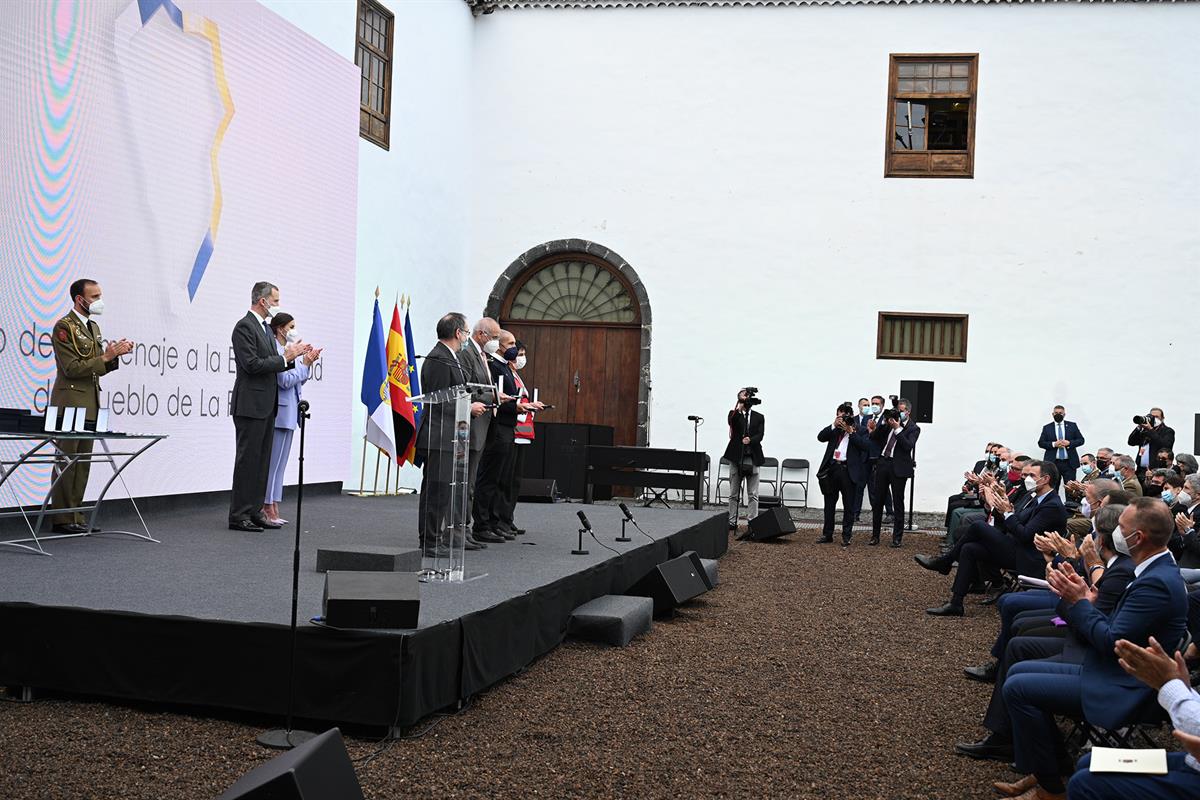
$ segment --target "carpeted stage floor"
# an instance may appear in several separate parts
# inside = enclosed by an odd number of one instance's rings
[[[290,616],[294,525],[253,535],[227,530],[225,500],[206,506],[183,504],[171,511],[156,510],[145,514],[151,532],[162,544],[155,544],[116,534],[45,542],[50,558],[6,547],[0,549],[0,602],[23,602],[252,623],[289,624]],[[467,572],[487,576],[460,586],[430,583],[422,586],[419,627],[424,628],[490,607],[609,559],[614,554],[585,537],[589,556],[570,555],[577,544],[577,510],[583,509],[603,542],[621,553],[647,545],[647,539],[631,529],[632,543],[612,542],[620,529],[620,510],[611,505],[529,504],[522,504],[520,518],[528,533],[514,541],[467,553]],[[318,547],[352,545],[417,547],[417,496],[357,497],[326,492],[309,493],[304,505],[298,618],[303,622],[320,614],[325,575],[314,571]],[[651,536],[667,535],[712,517],[715,512],[676,508],[639,509],[638,520]],[[108,529],[140,530],[126,503],[116,501],[102,525]]]
[[[912,564],[912,554],[935,548],[935,538],[910,535],[902,549],[867,548],[860,536],[849,549],[814,545],[815,531],[807,528],[781,544],[733,543],[720,565],[722,585],[622,650],[569,642],[478,697],[457,716],[430,719],[412,729],[420,738],[397,741],[356,768],[368,798],[689,797],[954,800],[991,796],[990,781],[1010,774],[1003,765],[952,756],[954,741],[976,738],[990,687],[963,680],[961,667],[982,662],[996,626],[995,612],[969,601],[967,619],[930,619],[922,609],[944,600],[949,581]],[[215,796],[251,767],[271,756],[252,742],[256,733],[279,722],[272,718],[211,719],[155,709],[51,697],[28,706],[0,702],[0,798],[174,798]],[[349,737],[351,756],[365,760],[376,752],[376,740]]]

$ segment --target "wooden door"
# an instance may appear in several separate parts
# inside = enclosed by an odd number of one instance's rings
[[[606,425],[614,428],[614,445],[637,445],[638,379],[640,329],[508,321],[501,324],[527,346],[528,363],[522,374],[527,386],[539,389],[539,399],[556,407],[540,416],[543,421]]]

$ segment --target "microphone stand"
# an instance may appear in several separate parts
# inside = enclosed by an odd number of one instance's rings
[[[288,676],[288,695],[285,728],[267,731],[257,736],[257,743],[269,748],[287,750],[315,738],[315,733],[302,730],[293,730],[293,714],[297,641],[297,618],[300,557],[300,543],[304,478],[305,420],[310,417],[308,400],[301,400],[298,406],[298,420],[300,431],[299,468],[295,527],[290,635],[291,643]]]

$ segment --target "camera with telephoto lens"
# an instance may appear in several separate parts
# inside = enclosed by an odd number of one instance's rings
[[[897,408],[893,407],[884,410],[881,415],[881,421],[884,422],[894,419],[898,421],[901,419],[900,413]]]
[[[1153,424],[1150,416],[1135,415],[1132,419],[1135,425],[1139,425]]]
[[[744,407],[748,408],[762,403],[761,399],[756,396],[759,391],[757,387],[746,387],[742,390],[746,395],[746,399],[741,401]]]
[[[900,399],[898,395],[889,395],[889,399],[891,404],[891,409],[897,409],[899,404]]]

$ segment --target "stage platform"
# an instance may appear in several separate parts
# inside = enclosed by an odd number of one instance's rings
[[[95,696],[280,715],[286,707],[293,526],[257,534],[234,533],[225,526],[227,499],[220,496],[149,503],[142,513],[160,545],[116,534],[47,542],[51,558],[0,546],[0,685],[42,688]],[[724,512],[638,508],[634,513],[653,541],[631,529],[632,543],[618,543],[620,511],[614,505],[521,504],[517,514],[528,535],[467,554],[468,573],[486,575],[461,584],[422,584],[419,626],[411,630],[334,630],[308,622],[320,614],[324,575],[315,571],[316,549],[326,545],[416,546],[417,497],[355,497],[328,490],[305,492],[299,605],[296,714],[300,719],[372,726],[408,726],[515,673],[562,642],[571,610],[596,597],[624,591],[658,564],[689,549],[714,559],[726,552],[727,532]],[[580,509],[585,509],[598,535],[618,556],[585,537],[587,556],[573,556]],[[114,501],[101,524],[116,529],[137,524],[127,502]],[[287,502],[284,517],[294,514],[294,503]],[[4,539],[21,535],[10,526]]]

